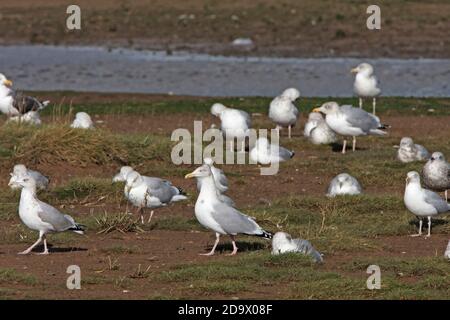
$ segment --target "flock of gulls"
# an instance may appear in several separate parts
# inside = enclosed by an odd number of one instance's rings
[[[195,206],[195,216],[200,224],[215,233],[216,239],[212,248],[206,255],[213,255],[222,235],[230,236],[233,248],[231,255],[237,254],[236,236],[240,234],[272,239],[272,254],[281,254],[287,252],[296,252],[310,256],[316,262],[322,262],[324,257],[306,240],[293,238],[285,232],[272,233],[263,229],[253,218],[240,212],[231,198],[225,194],[230,187],[224,171],[214,166],[214,160],[205,157],[204,164],[184,177],[197,179],[198,197]],[[328,101],[310,113],[304,127],[304,135],[312,144],[331,144],[337,142],[339,136],[343,137],[342,154],[346,153],[348,139],[352,137],[352,150],[356,151],[356,137],[372,135],[384,136],[388,127],[376,115],[376,99],[381,93],[372,65],[363,62],[350,72],[355,73],[354,90],[359,99],[359,108]],[[408,136],[400,140],[396,158],[401,162],[426,161],[421,174],[413,171],[407,173],[404,200],[406,208],[420,219],[418,236],[422,235],[423,220],[427,219],[428,229],[426,237],[431,236],[431,218],[450,211],[450,206],[447,201],[447,191],[450,187],[450,166],[441,152],[429,153],[425,147],[417,144]],[[78,233],[84,233],[84,226],[76,223],[72,217],[61,212],[52,206],[39,200],[36,191],[48,188],[49,179],[40,173],[26,168],[22,163],[14,167],[9,184],[12,189],[21,189],[19,215],[23,223],[29,228],[39,232],[39,240],[20,254],[29,254],[39,243],[44,242],[44,254],[48,254],[46,234],[57,232],[72,231]],[[146,208],[151,210],[148,222],[152,219],[154,210],[187,199],[186,193],[167,180],[142,175],[130,166],[124,166],[113,178],[113,182],[124,182],[124,196],[140,215],[142,224]],[[8,116],[8,121],[17,121],[40,125],[39,112],[49,104],[17,92],[11,88],[12,82],[0,73],[0,111]],[[231,143],[226,149],[246,151],[245,140],[251,128],[251,117],[247,112],[216,103],[211,106],[211,114],[219,118],[221,132]],[[299,118],[299,111],[294,102],[301,96],[299,90],[289,87],[271,101],[267,114],[274,123],[278,131],[287,128],[288,140],[292,136],[291,132]],[[270,142],[268,138],[260,137],[249,150],[249,157],[257,163],[265,165],[289,160],[294,156],[294,152]],[[326,197],[363,194],[363,189],[357,179],[346,173],[341,173],[331,180]],[[94,123],[87,113],[79,111],[70,127],[81,129],[94,129]],[[372,99],[372,114],[363,110],[363,101],[366,97]],[[445,192],[445,198],[435,192]],[[232,145],[235,138],[238,145]]]

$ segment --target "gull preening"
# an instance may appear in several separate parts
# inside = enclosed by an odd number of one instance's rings
[[[22,187],[17,183],[27,176],[30,176],[34,179],[37,189],[42,190],[47,189],[49,182],[49,178],[40,173],[40,172],[29,169],[27,169],[25,165],[21,164],[14,165],[13,172],[9,174],[11,177],[9,183],[10,189],[18,189]]]
[[[308,119],[305,125],[304,132],[304,136],[307,137],[310,142],[314,144],[331,144],[336,142],[337,138],[336,134],[328,125],[323,117],[321,113],[316,112],[312,112],[308,115]]]
[[[154,209],[162,207],[177,201],[186,200],[187,198],[182,189],[174,186],[169,181],[154,177],[143,176],[141,175],[131,167],[126,166],[121,168],[120,172],[113,178],[113,182],[125,181],[124,194],[128,201],[136,207],[141,217],[141,222],[144,223],[144,212],[146,208]],[[154,213],[152,209],[148,222],[150,223]]]
[[[407,174],[405,191],[404,196],[404,201],[406,208],[420,219],[419,224],[419,233],[412,236],[422,236],[423,217],[428,219],[428,232],[427,237],[430,237],[431,233],[431,218],[440,214],[445,213],[450,211],[450,205],[435,192],[422,188],[419,173],[412,171]]]
[[[59,232],[70,231],[80,234],[84,234],[84,227],[81,225],[76,223],[72,217],[62,213],[52,206],[39,200],[36,195],[36,182],[31,176],[25,175],[17,179],[14,183],[18,184],[22,189],[20,198],[19,209],[19,217],[26,226],[31,229],[39,232],[39,238],[34,244],[24,251],[18,254],[28,254],[39,244],[43,241],[44,245],[44,251],[40,254],[48,254],[49,252],[47,247],[46,234]]]
[[[300,253],[306,255],[311,256],[315,263],[319,263],[323,262],[322,256],[312,245],[308,240],[300,239],[292,239],[291,235],[287,233],[283,232],[278,232],[274,234],[272,241],[272,254],[275,255],[286,253]]]
[[[329,197],[334,197],[338,195],[357,195],[362,193],[362,188],[360,184],[357,179],[350,175],[346,173],[341,173],[331,180],[331,181],[326,194]]]
[[[439,192],[445,192],[445,199],[448,200],[447,190],[450,189],[450,164],[446,160],[442,152],[434,152],[424,166],[422,171],[424,186],[432,190]]]
[[[379,82],[373,73],[374,72],[373,68],[370,64],[366,63],[361,63],[356,67],[351,70],[352,73],[356,73],[354,84],[354,90],[355,94],[359,97],[359,107],[362,108],[363,102],[363,98],[372,98],[373,110],[374,116],[376,112],[376,97],[382,92],[378,86]]]
[[[230,150],[233,151],[234,149],[234,139],[236,138],[238,142],[241,141],[241,151],[245,151],[245,138],[248,137],[251,126],[251,120],[250,116],[247,112],[240,110],[227,107],[219,103],[215,103],[211,108],[211,113],[215,116],[220,118],[221,122],[221,129],[226,139],[230,141]]]
[[[281,146],[270,143],[268,139],[264,137],[261,137],[257,139],[254,147],[250,150],[250,158],[254,163],[267,164],[281,162],[286,161],[292,158],[295,154],[295,152],[287,149]]]
[[[76,112],[75,118],[71,125],[72,128],[91,129],[95,128],[94,127],[94,125],[90,115],[85,112],[78,112],[77,114]]]
[[[235,205],[234,201],[229,197],[223,194],[225,192],[228,190],[228,180],[223,171],[220,169],[214,166],[214,161],[210,158],[204,158],[204,164],[209,166],[214,180],[219,199],[224,202],[234,207]],[[201,187],[202,179],[197,179],[197,189],[200,193]]]
[[[397,159],[403,163],[407,163],[417,161],[423,161],[429,159],[430,155],[427,149],[421,145],[415,144],[412,138],[408,137],[403,137],[400,142],[400,146],[397,152]]]
[[[196,178],[201,180],[201,189],[195,205],[195,215],[200,224],[208,229],[214,231],[216,235],[216,239],[213,247],[209,253],[202,255],[213,255],[220,240],[220,235],[229,235],[232,241],[233,249],[231,255],[235,255],[238,250],[235,241],[235,237],[239,234],[251,235],[270,239],[272,234],[262,229],[253,219],[237,210],[233,207],[223,202],[218,198],[216,186],[210,167],[207,165],[202,165],[196,169],[191,173],[187,174],[184,178]]]
[[[379,118],[361,109],[346,105],[340,106],[335,102],[328,102],[323,104],[320,108],[313,109],[313,112],[320,112],[325,114],[325,120],[329,127],[338,134],[346,137],[353,136],[353,143],[352,150],[355,151],[356,147],[356,136],[360,136],[373,135],[382,136],[388,133],[382,130],[387,128],[387,126],[381,123]],[[346,153],[346,146],[347,142],[345,138],[344,139],[342,153]]]
[[[12,81],[8,79],[2,74],[0,74],[0,111],[8,116],[8,118],[15,117],[22,118],[26,114],[31,111],[37,112],[45,108],[49,103],[49,101],[44,101],[42,102],[35,98],[25,95],[21,92],[17,92],[11,88],[12,84]],[[35,115],[28,118],[36,119]]]
[[[299,116],[299,112],[297,108],[294,104],[295,100],[299,98],[300,94],[299,90],[294,88],[290,88],[285,90],[278,96],[273,99],[270,104],[269,109],[269,118],[277,125],[276,128],[278,130],[284,127],[288,127],[288,134],[289,140],[291,137],[291,130],[293,126],[295,126]]]

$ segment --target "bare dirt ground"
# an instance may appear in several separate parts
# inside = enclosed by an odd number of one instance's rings
[[[103,45],[166,50],[186,50],[219,54],[313,57],[324,56],[383,57],[450,57],[450,19],[448,15],[450,3],[444,0],[425,1],[380,1],[382,24],[381,30],[371,31],[366,28],[366,9],[370,3],[365,1],[305,1],[285,0],[231,1],[173,0],[169,1],[157,0],[88,1],[84,0],[77,1],[82,11],[82,30],[68,31],[65,26],[66,7],[73,2],[66,0],[29,0],[17,1],[5,0],[0,3],[1,43],[68,44],[80,44]],[[235,47],[230,44],[235,38],[251,38],[255,44],[250,47]]]
[[[180,264],[197,265],[213,261],[223,261],[236,258],[225,256],[230,247],[222,244],[218,251],[225,251],[213,257],[204,257],[197,255],[211,247],[214,238],[210,232],[153,230],[143,233],[114,233],[103,235],[93,233],[75,238],[69,243],[56,243],[50,256],[29,255],[24,257],[16,254],[27,246],[32,239],[22,243],[2,245],[0,249],[0,268],[10,268],[19,272],[32,274],[39,282],[31,286],[18,282],[12,287],[7,286],[6,293],[8,298],[85,299],[145,299],[163,297],[182,297],[199,298],[203,295],[191,291],[188,283],[173,285],[163,281],[150,281],[151,277]],[[242,209],[270,203],[289,194],[323,195],[331,175],[320,175],[303,170],[300,166],[290,166],[282,169],[278,175],[265,177],[263,184],[257,177],[257,169],[244,166],[231,166],[226,169],[236,174],[229,176],[231,189],[229,194]],[[328,271],[339,271],[342,265],[358,257],[411,257],[433,257],[440,255],[448,240],[448,234],[435,234],[431,239],[413,238],[406,236],[381,236],[374,240],[379,248],[367,252],[339,251],[327,256],[325,265],[318,268]],[[211,116],[187,113],[145,116],[139,115],[99,115],[94,117],[99,126],[121,133],[150,133],[169,135],[174,129],[201,119],[206,127],[216,121]],[[417,116],[383,116],[383,120],[391,125],[390,137],[398,141],[401,137],[410,133],[413,127],[416,136],[428,136],[445,139],[449,130],[450,117]],[[52,186],[60,185],[77,176],[111,177],[114,172],[111,167],[90,166],[84,168],[69,166],[41,166],[36,167],[43,172],[52,172]],[[283,298],[287,294],[280,285],[260,283],[249,292],[238,293],[239,298]],[[193,214],[193,200],[158,210],[155,218],[156,222],[161,216],[180,216],[191,218]],[[67,276],[66,269],[71,264],[82,266],[83,290],[68,291],[65,286]],[[391,194],[401,197],[402,191],[398,185],[367,186],[366,192],[373,194]],[[182,187],[195,198],[195,188],[192,181],[187,181],[180,177],[170,177],[174,184]],[[297,152],[296,159],[315,159],[322,150],[306,150]],[[343,272],[363,282],[367,277],[365,273],[344,271]],[[91,207],[75,206],[72,210],[81,214],[89,214]],[[232,298],[237,294],[215,293],[207,298]],[[8,168],[2,167],[0,184],[7,184]],[[113,251],[115,246],[132,248],[133,253]],[[369,147],[369,141],[361,139],[360,152]],[[300,139],[302,128],[294,128],[294,139]],[[5,231],[12,222],[1,221],[0,228]],[[149,271],[144,276],[136,274],[139,268]],[[257,120],[260,125],[269,125],[265,119]],[[417,281],[420,277],[413,277],[404,281]],[[108,102],[109,97],[103,95],[102,102]],[[79,101],[85,101],[86,97],[78,97]],[[44,117],[44,122],[50,121],[50,117]]]

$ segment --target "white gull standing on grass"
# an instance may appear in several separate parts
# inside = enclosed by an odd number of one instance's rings
[[[362,188],[360,184],[357,179],[350,175],[346,173],[341,173],[331,180],[326,196],[330,197],[334,197],[338,195],[357,195],[362,193]]]
[[[235,205],[234,201],[229,197],[223,194],[225,192],[228,190],[228,182],[227,178],[224,173],[221,169],[215,167],[214,164],[213,160],[210,158],[205,158],[204,160],[204,164],[209,166],[211,170],[214,180],[219,199],[229,205],[234,207]],[[201,185],[202,181],[201,179],[197,179],[197,190],[200,191],[201,189]]]
[[[268,139],[264,137],[261,137],[257,139],[254,147],[250,150],[250,159],[256,163],[265,164],[263,165],[274,163],[286,161],[292,158],[296,153],[287,149],[281,146],[278,146],[270,143]]]
[[[430,155],[427,149],[421,145],[415,144],[412,138],[408,137],[403,137],[400,142],[399,148],[397,152],[397,159],[403,163],[407,163],[417,161],[423,161],[429,159]]]
[[[376,97],[382,92],[378,86],[379,82],[373,73],[373,68],[370,64],[366,63],[361,63],[356,67],[351,70],[352,73],[356,73],[354,84],[354,90],[355,94],[359,97],[359,107],[362,108],[363,98],[372,98],[373,110],[374,116],[376,112]]]
[[[122,167],[120,172],[113,179],[114,182],[119,181],[125,181],[124,194],[128,201],[132,204],[137,207],[137,210],[141,217],[141,222],[144,223],[144,210],[147,208],[154,209],[162,207],[175,202],[187,199],[182,189],[173,186],[169,181],[154,177],[149,177],[141,175],[130,167]],[[148,222],[150,223],[154,213],[152,209]]]
[[[21,188],[17,181],[21,180],[26,176],[31,176],[35,181],[37,189],[43,190],[47,188],[49,183],[49,178],[40,173],[40,172],[29,169],[27,169],[25,165],[21,164],[14,165],[13,172],[9,174],[11,177],[9,183],[10,189],[17,189]]]
[[[311,256],[315,263],[319,263],[323,262],[322,256],[312,245],[308,240],[300,239],[292,239],[291,235],[287,233],[283,232],[278,232],[273,235],[272,241],[272,254],[277,255],[285,253],[299,253]]]
[[[227,204],[221,201],[218,197],[215,183],[209,165],[202,165],[192,172],[186,175],[185,178],[196,178],[201,180],[201,189],[195,205],[195,215],[200,224],[216,233],[216,240],[213,247],[209,253],[202,255],[213,255],[220,240],[220,235],[229,235],[232,241],[233,249],[231,255],[235,255],[238,250],[235,241],[236,235],[240,234],[251,235],[270,239],[272,234],[262,229],[253,219]]]
[[[13,117],[21,117],[27,113],[31,111],[37,112],[45,108],[49,103],[49,101],[44,101],[42,102],[35,98],[25,95],[21,92],[17,92],[11,88],[13,82],[8,79],[2,74],[0,74],[0,111],[8,116],[8,118]]]
[[[75,118],[71,125],[72,128],[91,129],[95,128],[94,127],[94,125],[90,115],[85,112],[78,112],[77,114],[76,112]]]
[[[49,252],[47,247],[46,234],[49,233],[71,231],[80,234],[84,234],[84,227],[76,223],[72,217],[62,213],[52,206],[39,200],[36,195],[36,181],[30,176],[23,176],[15,181],[22,188],[19,206],[19,216],[23,223],[29,228],[36,231],[39,231],[39,238],[34,244],[24,251],[18,254],[29,254],[37,245],[43,241],[44,245],[44,251],[40,254],[48,254]]]
[[[307,137],[310,142],[317,145],[320,144],[331,144],[336,142],[337,138],[336,134],[328,125],[323,117],[321,113],[312,112],[308,115],[308,119],[305,125],[304,132],[304,136]]]
[[[325,114],[325,119],[330,128],[338,134],[345,137],[352,136],[353,138],[353,152],[356,148],[356,136],[360,136],[373,135],[382,136],[387,134],[387,132],[381,130],[387,128],[386,125],[381,124],[380,120],[378,117],[366,112],[366,111],[347,105],[340,106],[335,102],[328,102],[323,104],[320,108],[313,109],[313,112],[320,112]],[[342,153],[346,153],[346,145],[347,143],[346,138],[344,138]]]
[[[269,108],[269,118],[277,125],[276,129],[279,130],[280,128],[287,127],[288,129],[288,134],[289,140],[291,137],[291,129],[296,123],[298,119],[299,115],[299,111],[294,104],[295,100],[300,97],[300,92],[294,88],[290,88],[283,91],[282,94],[274,98],[271,102]]]
[[[422,172],[424,186],[432,190],[439,192],[445,192],[445,199],[448,200],[448,189],[450,189],[450,164],[446,160],[442,152],[434,152],[424,166]]]
[[[230,141],[230,150],[233,151],[234,150],[234,146],[233,142],[235,138],[241,142],[241,151],[245,151],[245,139],[249,134],[249,130],[251,127],[251,120],[250,116],[247,112],[240,110],[227,107],[219,103],[214,103],[211,108],[211,113],[215,116],[220,118],[221,122],[221,129],[226,139]]]
[[[422,236],[423,217],[428,219],[428,232],[427,237],[430,237],[431,233],[431,218],[440,214],[445,213],[450,211],[450,205],[436,193],[421,187],[420,178],[419,173],[412,171],[407,174],[405,191],[404,196],[404,201],[406,208],[419,218],[419,233],[412,236]]]

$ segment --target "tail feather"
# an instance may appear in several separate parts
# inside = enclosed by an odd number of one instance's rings
[[[180,187],[176,187],[176,188],[178,191],[180,195],[182,195],[186,196],[187,195],[185,191]]]
[[[273,235],[273,233],[265,231],[266,230],[260,230],[263,232],[259,234],[247,234],[245,235],[250,235],[265,238],[263,239],[268,239],[268,240],[272,239]]]
[[[50,100],[45,100],[47,101],[42,101],[41,104],[40,110],[44,109],[46,106],[50,104]]]

